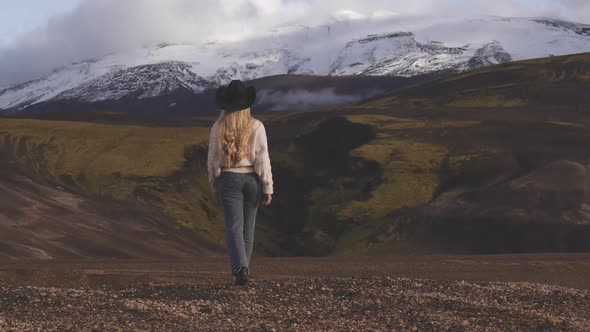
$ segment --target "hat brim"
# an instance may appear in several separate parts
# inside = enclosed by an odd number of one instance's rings
[[[246,88],[246,96],[237,100],[231,100],[227,97],[226,92],[227,87],[223,86],[218,88],[216,94],[216,102],[217,106],[226,111],[236,111],[244,109],[251,107],[254,103],[256,99],[256,90],[254,86],[250,86]]]

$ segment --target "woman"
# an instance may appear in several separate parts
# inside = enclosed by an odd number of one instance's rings
[[[273,183],[265,127],[260,121],[252,117],[250,108],[256,97],[255,87],[245,87],[240,80],[234,80],[226,87],[221,87],[217,90],[216,99],[217,104],[222,110],[220,116],[211,128],[208,155],[208,166],[209,182],[217,202],[221,202],[223,207],[227,242],[234,284],[243,285],[247,283],[249,272],[248,268],[253,248],[255,222],[257,211],[263,195],[263,204],[268,206],[272,200],[273,188]]]

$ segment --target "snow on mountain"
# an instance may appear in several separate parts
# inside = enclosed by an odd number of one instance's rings
[[[126,99],[143,99],[169,94],[180,89],[196,93],[227,83],[232,79],[248,80],[278,74],[349,75],[390,75],[407,77],[442,71],[462,71],[503,62],[556,55],[590,52],[590,26],[546,18],[518,18],[482,17],[470,19],[418,17],[404,17],[396,15],[386,15],[382,17],[340,19],[315,27],[297,25],[278,27],[258,39],[238,42],[210,41],[195,45],[161,45],[108,55],[62,67],[36,80],[0,90],[0,109],[19,109],[52,100],[70,100],[86,102]]]
[[[431,42],[424,44],[417,42],[413,34],[409,32],[401,32],[384,35],[370,35],[362,39],[349,42],[334,63],[329,75],[386,75],[411,76],[438,71],[458,66],[468,61],[471,55],[467,53],[468,47],[447,47],[439,42]]]
[[[159,63],[135,66],[125,70],[114,71],[87,82],[81,84],[74,89],[68,90],[56,96],[59,99],[76,99],[83,102],[97,102],[107,100],[118,100],[124,98],[133,98],[142,99],[165,94],[169,94],[180,89],[184,89],[195,93],[200,92],[211,86],[210,82],[195,74],[189,64],[174,62]]]

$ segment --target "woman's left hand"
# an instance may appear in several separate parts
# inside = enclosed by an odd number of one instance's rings
[[[267,206],[270,205],[270,204],[272,200],[272,194],[263,194],[265,195],[265,199],[262,201],[263,205]]]

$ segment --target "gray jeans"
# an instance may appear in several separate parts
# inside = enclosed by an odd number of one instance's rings
[[[224,212],[224,221],[226,229],[226,237],[232,272],[243,266],[249,266],[254,243],[255,223],[258,207],[260,203],[262,194],[262,187],[260,179],[256,173],[246,173],[222,172],[219,179],[219,190]]]

